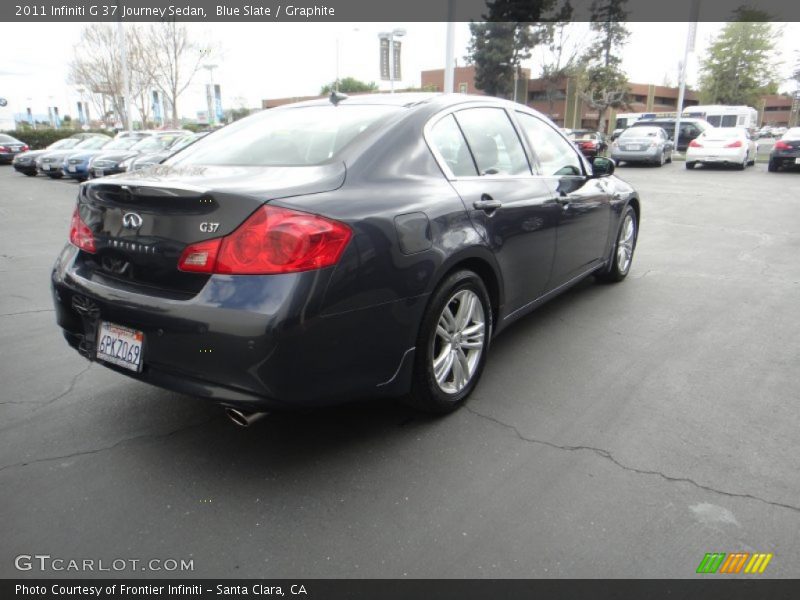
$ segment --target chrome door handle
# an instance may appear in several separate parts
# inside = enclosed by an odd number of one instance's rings
[[[473,207],[477,210],[481,210],[487,212],[487,213],[496,210],[502,206],[502,202],[492,199],[489,195],[485,194],[481,198],[481,199],[473,202]]]

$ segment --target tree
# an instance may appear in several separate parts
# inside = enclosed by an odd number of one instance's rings
[[[148,70],[154,85],[163,93],[172,112],[171,120],[173,127],[179,124],[178,98],[186,90],[201,67],[203,62],[211,59],[215,50],[208,46],[203,46],[193,41],[185,25],[172,20],[150,25],[148,29],[140,31],[142,46],[147,58],[143,63]]]
[[[568,1],[554,0],[491,0],[487,2],[489,9],[488,15],[483,15],[485,22],[470,23],[471,40],[465,60],[470,64],[475,66],[475,86],[489,95],[510,97],[513,89],[514,73],[519,68],[521,61],[531,57],[532,49],[547,39],[547,23],[567,20],[571,14],[571,8]]]
[[[548,110],[550,115],[554,113],[555,104],[565,80],[576,73],[581,56],[584,52],[585,36],[575,28],[574,24],[570,21],[562,21],[546,25],[543,32],[543,43],[541,47],[544,51],[540,61],[541,68],[540,77],[544,85],[544,93],[549,106]]]
[[[378,90],[378,85],[374,82],[364,82],[352,77],[346,77],[338,81],[338,89],[335,81],[323,86],[320,91],[320,95],[328,95],[332,90],[336,89],[340,92],[345,93],[374,92]]]
[[[618,108],[627,105],[628,80],[621,68],[621,61],[618,54],[627,41],[630,33],[624,23],[627,14],[625,7],[627,0],[593,0],[591,7],[591,29],[594,34],[593,43],[583,56],[584,68],[579,78],[582,97],[590,106],[598,111],[598,130],[605,131],[606,117],[609,108]]]
[[[746,105],[755,106],[762,94],[777,92],[778,78],[776,73],[775,42],[777,31],[771,24],[763,22],[737,22],[727,23],[708,49],[705,58],[701,61],[700,82],[701,102],[711,104]]]
[[[110,100],[112,111],[118,115],[123,124],[127,127],[128,116],[122,99],[124,94],[123,75],[121,65],[121,50],[116,28],[108,24],[94,23],[83,28],[80,42],[75,46],[72,60],[69,64],[67,78],[70,83],[86,88],[99,113],[106,113],[106,102]],[[130,40],[126,35],[126,41]]]

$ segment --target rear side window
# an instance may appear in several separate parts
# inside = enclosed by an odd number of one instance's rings
[[[517,116],[533,150],[539,160],[543,175],[554,176],[582,175],[581,163],[575,148],[561,136],[550,126],[541,120],[526,113],[517,112]]]
[[[515,175],[530,174],[530,168],[521,142],[505,110],[487,107],[462,110],[456,113],[456,118],[467,140],[480,175]]]
[[[478,174],[469,149],[453,115],[448,115],[437,122],[431,130],[430,141],[432,145],[441,156],[452,172],[457,177],[474,176]]]
[[[334,105],[266,110],[252,117],[240,120],[196,142],[173,158],[167,164],[195,165],[288,166],[307,166],[321,164],[335,158],[342,149],[370,128],[374,128],[404,108],[396,106],[368,105]]]

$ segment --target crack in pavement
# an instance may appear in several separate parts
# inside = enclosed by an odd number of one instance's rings
[[[54,309],[41,309],[24,311],[11,313],[0,313],[0,317],[5,317],[22,315],[39,313],[48,312],[54,312]]]
[[[753,500],[772,506],[786,509],[800,513],[800,507],[779,502],[769,500],[750,494],[724,491],[697,482],[687,477],[678,477],[667,475],[659,471],[636,468],[623,463],[612,455],[609,451],[590,446],[580,445],[560,445],[552,442],[524,436],[516,426],[504,422],[494,417],[479,412],[468,406],[463,406],[465,410],[480,418],[497,424],[514,432],[517,438],[525,442],[537,444],[564,451],[584,451],[592,453],[611,462],[620,468],[626,471],[644,475],[653,475],[672,483],[687,483],[699,489],[729,497]]]
[[[36,464],[61,460],[97,454],[111,450],[130,442],[149,438],[153,440],[164,439],[179,433],[202,426],[212,421],[216,420],[216,416],[203,421],[176,429],[165,433],[155,434],[148,433],[119,440],[111,445],[99,448],[71,453],[70,454],[41,458],[0,466],[0,472],[17,467],[24,467]]]
[[[36,410],[49,406],[72,392],[79,378],[87,372],[91,368],[93,363],[89,362],[87,366],[73,377],[67,388],[50,400],[44,400],[37,402],[42,405],[36,408]]]

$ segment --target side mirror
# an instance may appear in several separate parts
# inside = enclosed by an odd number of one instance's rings
[[[595,156],[590,159],[593,170],[593,178],[609,176],[613,174],[616,166],[615,161],[607,157]]]

